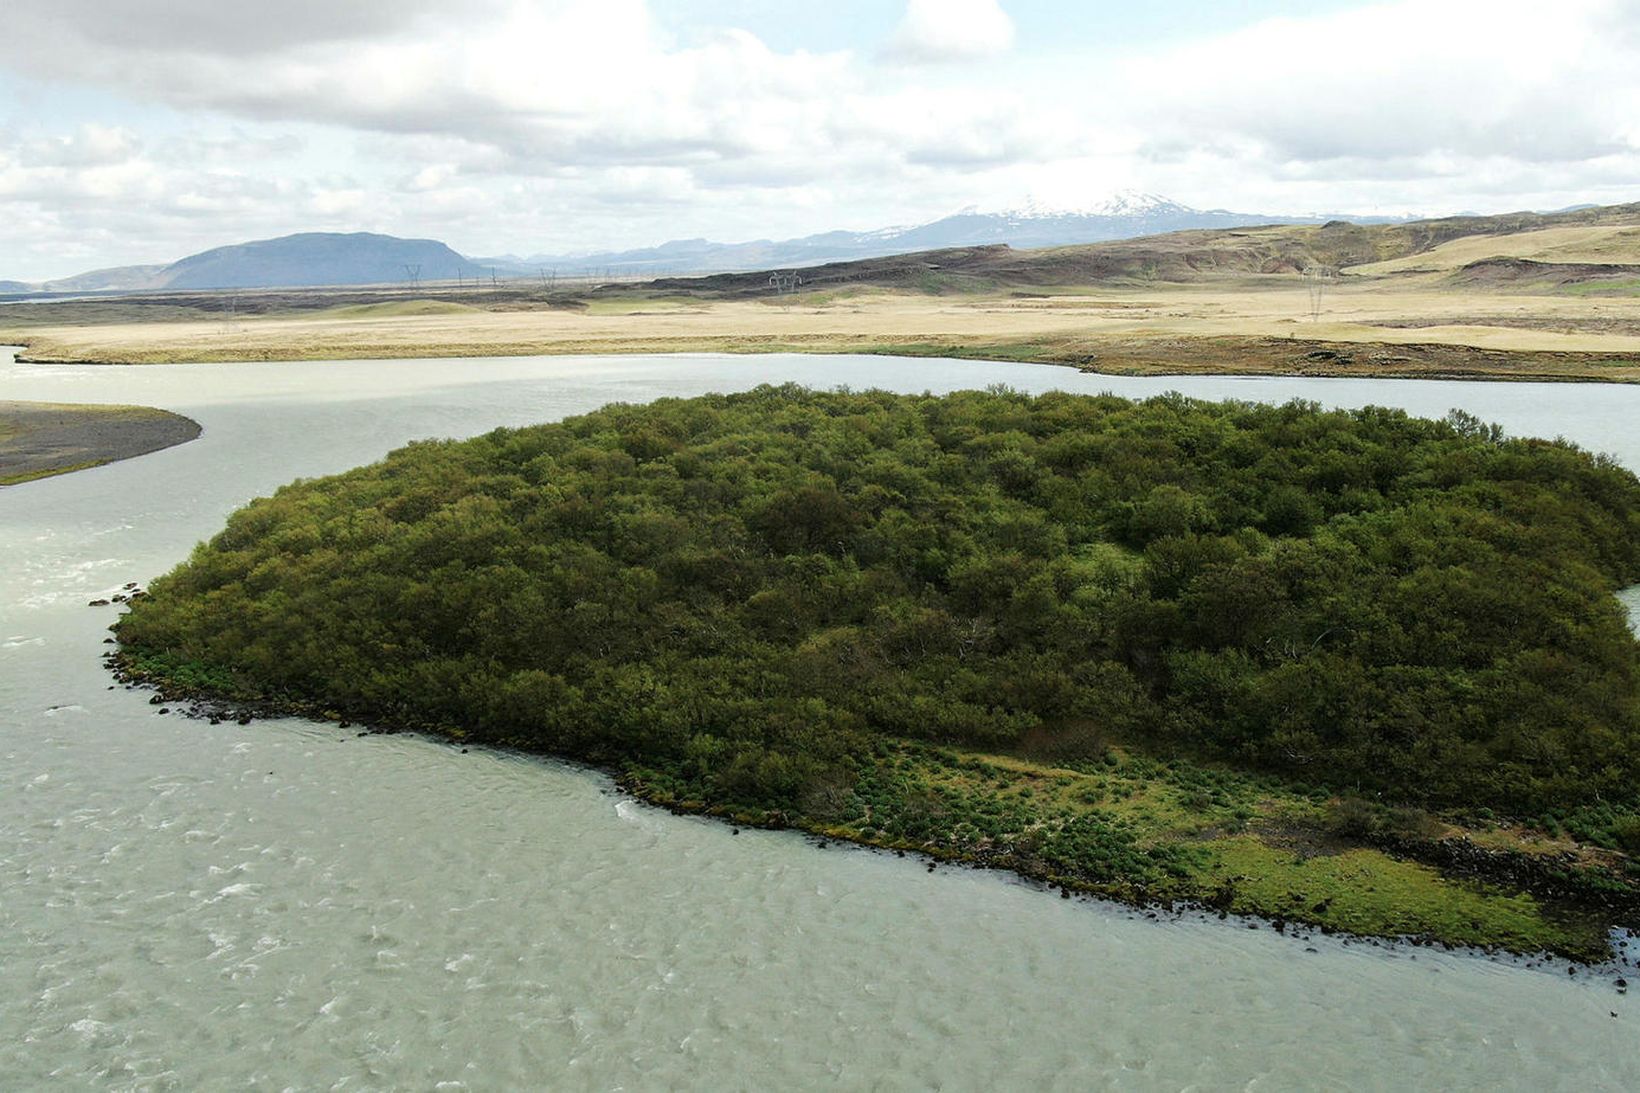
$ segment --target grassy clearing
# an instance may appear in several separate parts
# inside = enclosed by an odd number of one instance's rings
[[[581,313],[590,316],[629,316],[699,311],[705,306],[700,300],[681,296],[656,296],[652,297],[618,297],[608,298],[596,297],[587,299]]]
[[[905,342],[876,344],[859,351],[880,355],[922,358],[972,359],[1015,361],[1025,363],[1073,363],[1077,354],[1067,354],[1062,346],[1043,341],[1039,342],[984,342],[977,344],[964,344],[929,342]]]
[[[1565,295],[1577,297],[1606,296],[1621,297],[1640,296],[1640,278],[1580,282],[1559,286],[1557,291]]]
[[[799,291],[780,299],[803,306],[816,307],[829,307],[846,303],[853,304],[872,296],[881,294],[881,290],[874,287],[856,286],[809,291]]]
[[[1428,866],[1396,859],[1378,850],[1360,847],[1333,854],[1308,856],[1249,835],[1220,839],[1212,844],[1214,863],[1202,880],[1230,898],[1220,904],[1231,912],[1291,918],[1354,934],[1426,937],[1457,945],[1494,946],[1519,953],[1544,949],[1580,956],[1603,951],[1604,930],[1596,921],[1578,921],[1553,914],[1530,895],[1477,884],[1449,880]]]
[[[100,466],[112,460],[106,459],[97,459],[64,466],[34,469],[12,473],[0,473],[0,486],[9,486]]]
[[[382,319],[415,316],[468,314],[483,310],[466,304],[450,301],[418,299],[414,300],[400,300],[342,306],[312,313],[311,317],[315,319]]]
[[[1412,936],[1437,942],[1596,959],[1605,954],[1605,930],[1599,918],[1545,905],[1529,894],[1444,875],[1436,869],[1339,838],[1330,821],[1338,802],[1269,779],[1178,760],[1161,761],[1115,747],[1098,760],[1065,762],[949,749],[902,741],[881,748],[851,794],[814,798],[800,817],[729,811],[738,822],[791,824],[819,835],[1013,871],[1068,888],[1135,903],[1176,902],[1366,936]],[[632,767],[623,781],[641,797],[690,812],[703,806],[673,792],[673,781],[662,771]]]

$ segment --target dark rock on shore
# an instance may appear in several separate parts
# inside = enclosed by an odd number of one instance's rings
[[[1640,891],[1634,884],[1613,884],[1610,878],[1589,871],[1570,852],[1553,855],[1530,855],[1516,851],[1487,849],[1466,838],[1420,839],[1384,834],[1373,841],[1390,853],[1436,867],[1448,875],[1519,889],[1541,899],[1598,912],[1609,921],[1624,926],[1640,925]]]

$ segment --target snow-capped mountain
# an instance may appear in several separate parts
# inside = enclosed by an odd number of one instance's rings
[[[1190,208],[1160,195],[1124,189],[1113,195],[1089,210],[1092,215],[1114,216],[1146,216],[1180,214],[1192,212]]]
[[[726,244],[703,239],[676,240],[649,248],[613,252],[543,254],[530,257],[466,258],[436,242],[366,235],[309,234],[218,249],[169,265],[104,270],[41,285],[0,282],[0,297],[37,292],[83,292],[226,286],[397,282],[412,265],[430,280],[464,277],[538,278],[550,269],[568,277],[584,272],[655,276],[791,268],[951,247],[996,244],[1033,248],[1101,242],[1180,230],[1282,223],[1319,223],[1328,218],[1271,216],[1195,209],[1154,193],[1123,191],[1079,204],[1057,204],[1035,198],[1003,211],[985,212],[974,206],[923,224],[866,231],[833,231],[794,239]],[[1352,218],[1364,223],[1385,218]]]
[[[949,247],[1004,243],[1021,249],[1100,242],[1189,229],[1234,227],[1279,223],[1320,223],[1321,218],[1262,215],[1195,209],[1158,194],[1127,190],[1095,198],[1082,205],[1063,205],[1032,197],[1012,208],[988,213],[972,206],[925,224],[860,232],[834,231],[795,239],[726,244],[700,239],[670,242],[654,248],[584,255],[538,255],[528,260],[529,265],[570,271],[588,269],[633,273],[723,272],[802,266]]]
[[[1017,220],[1040,219],[1059,219],[1077,217],[1097,217],[1116,218],[1188,215],[1198,211],[1160,195],[1132,190],[1122,190],[1084,205],[1055,203],[1033,195],[1020,206],[1002,211],[998,215]]]

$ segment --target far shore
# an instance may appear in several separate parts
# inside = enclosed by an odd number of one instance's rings
[[[275,339],[206,348],[178,343],[139,347],[116,339],[96,340],[102,328],[88,328],[84,340],[67,345],[53,340],[17,354],[23,363],[119,366],[194,363],[269,363],[315,361],[453,359],[543,356],[730,354],[850,354],[1004,361],[1073,367],[1084,372],[1117,376],[1221,375],[1541,382],[1640,383],[1640,356],[1583,351],[1497,350],[1454,343],[1392,343],[1235,336],[1095,341],[1049,335],[1027,341],[951,335],[903,342],[849,334],[809,336],[748,335],[663,338],[608,338],[520,340],[439,340]]]
[[[192,440],[202,433],[202,427],[190,418],[160,409],[141,406],[46,403],[0,400],[0,487],[84,469],[153,452]]]
[[[982,359],[1063,365],[1110,375],[1255,375],[1640,383],[1640,299],[1420,291],[1382,280],[1340,283],[1319,315],[1304,316],[1302,288],[1293,278],[1244,277],[1197,284],[1051,287],[1043,290],[932,295],[862,286],[776,298],[712,299],[617,285],[581,298],[540,300],[521,293],[482,298],[428,287],[419,297],[388,290],[352,293],[292,292],[232,299],[223,293],[181,301],[161,297],[51,305],[0,316],[0,339],[25,346],[18,359],[34,363],[132,364],[700,353],[871,354]],[[255,314],[216,312],[229,305],[267,308]]]
[[[19,359],[36,363],[124,364],[701,353],[872,354],[1056,364],[1108,375],[1237,375],[1638,383],[1640,371],[1640,204],[1565,211],[1371,225],[1279,225],[1191,231],[1042,249],[980,245],[833,262],[792,271],[718,272],[651,280],[450,282],[144,291],[67,300],[40,300],[0,309],[0,341],[27,345]]]

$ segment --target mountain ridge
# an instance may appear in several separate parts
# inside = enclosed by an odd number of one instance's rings
[[[616,274],[724,273],[785,267],[800,268],[833,262],[884,257],[919,251],[998,244],[1027,249],[1105,242],[1184,230],[1288,224],[1322,224],[1339,216],[1289,216],[1195,209],[1157,194],[1126,190],[1084,206],[1056,204],[1030,197],[1023,205],[988,213],[973,205],[926,223],[863,231],[835,230],[778,241],[765,239],[736,243],[719,243],[704,239],[676,240],[652,247],[578,254],[536,253],[522,262],[531,276],[548,267],[559,270],[598,270]],[[1392,223],[1405,218],[1349,216],[1353,223]]]
[[[488,277],[491,273],[437,240],[408,238],[368,232],[306,232],[209,248],[167,264],[135,265],[100,269],[39,283],[0,282],[0,291],[18,295],[39,294],[299,287],[401,283],[413,279],[437,280]]]
[[[421,279],[442,279],[451,275],[478,276],[479,268],[438,240],[410,239],[367,232],[343,233],[309,232],[219,247],[180,259],[164,268],[158,276],[166,289],[235,288],[384,283]]]
[[[922,252],[1001,245],[1024,250],[1114,242],[1188,231],[1345,223],[1358,226],[1413,223],[1414,218],[1338,215],[1279,216],[1193,208],[1156,193],[1120,191],[1086,204],[1058,204],[1030,196],[1020,205],[989,213],[972,206],[925,223],[859,231],[839,229],[788,239],[721,243],[702,237],[670,240],[650,247],[595,252],[468,257],[433,239],[413,239],[368,232],[308,232],[211,248],[168,264],[113,267],[39,283],[0,282],[0,292],[14,297],[44,294],[312,287],[445,281],[569,277],[668,277],[801,269]]]

